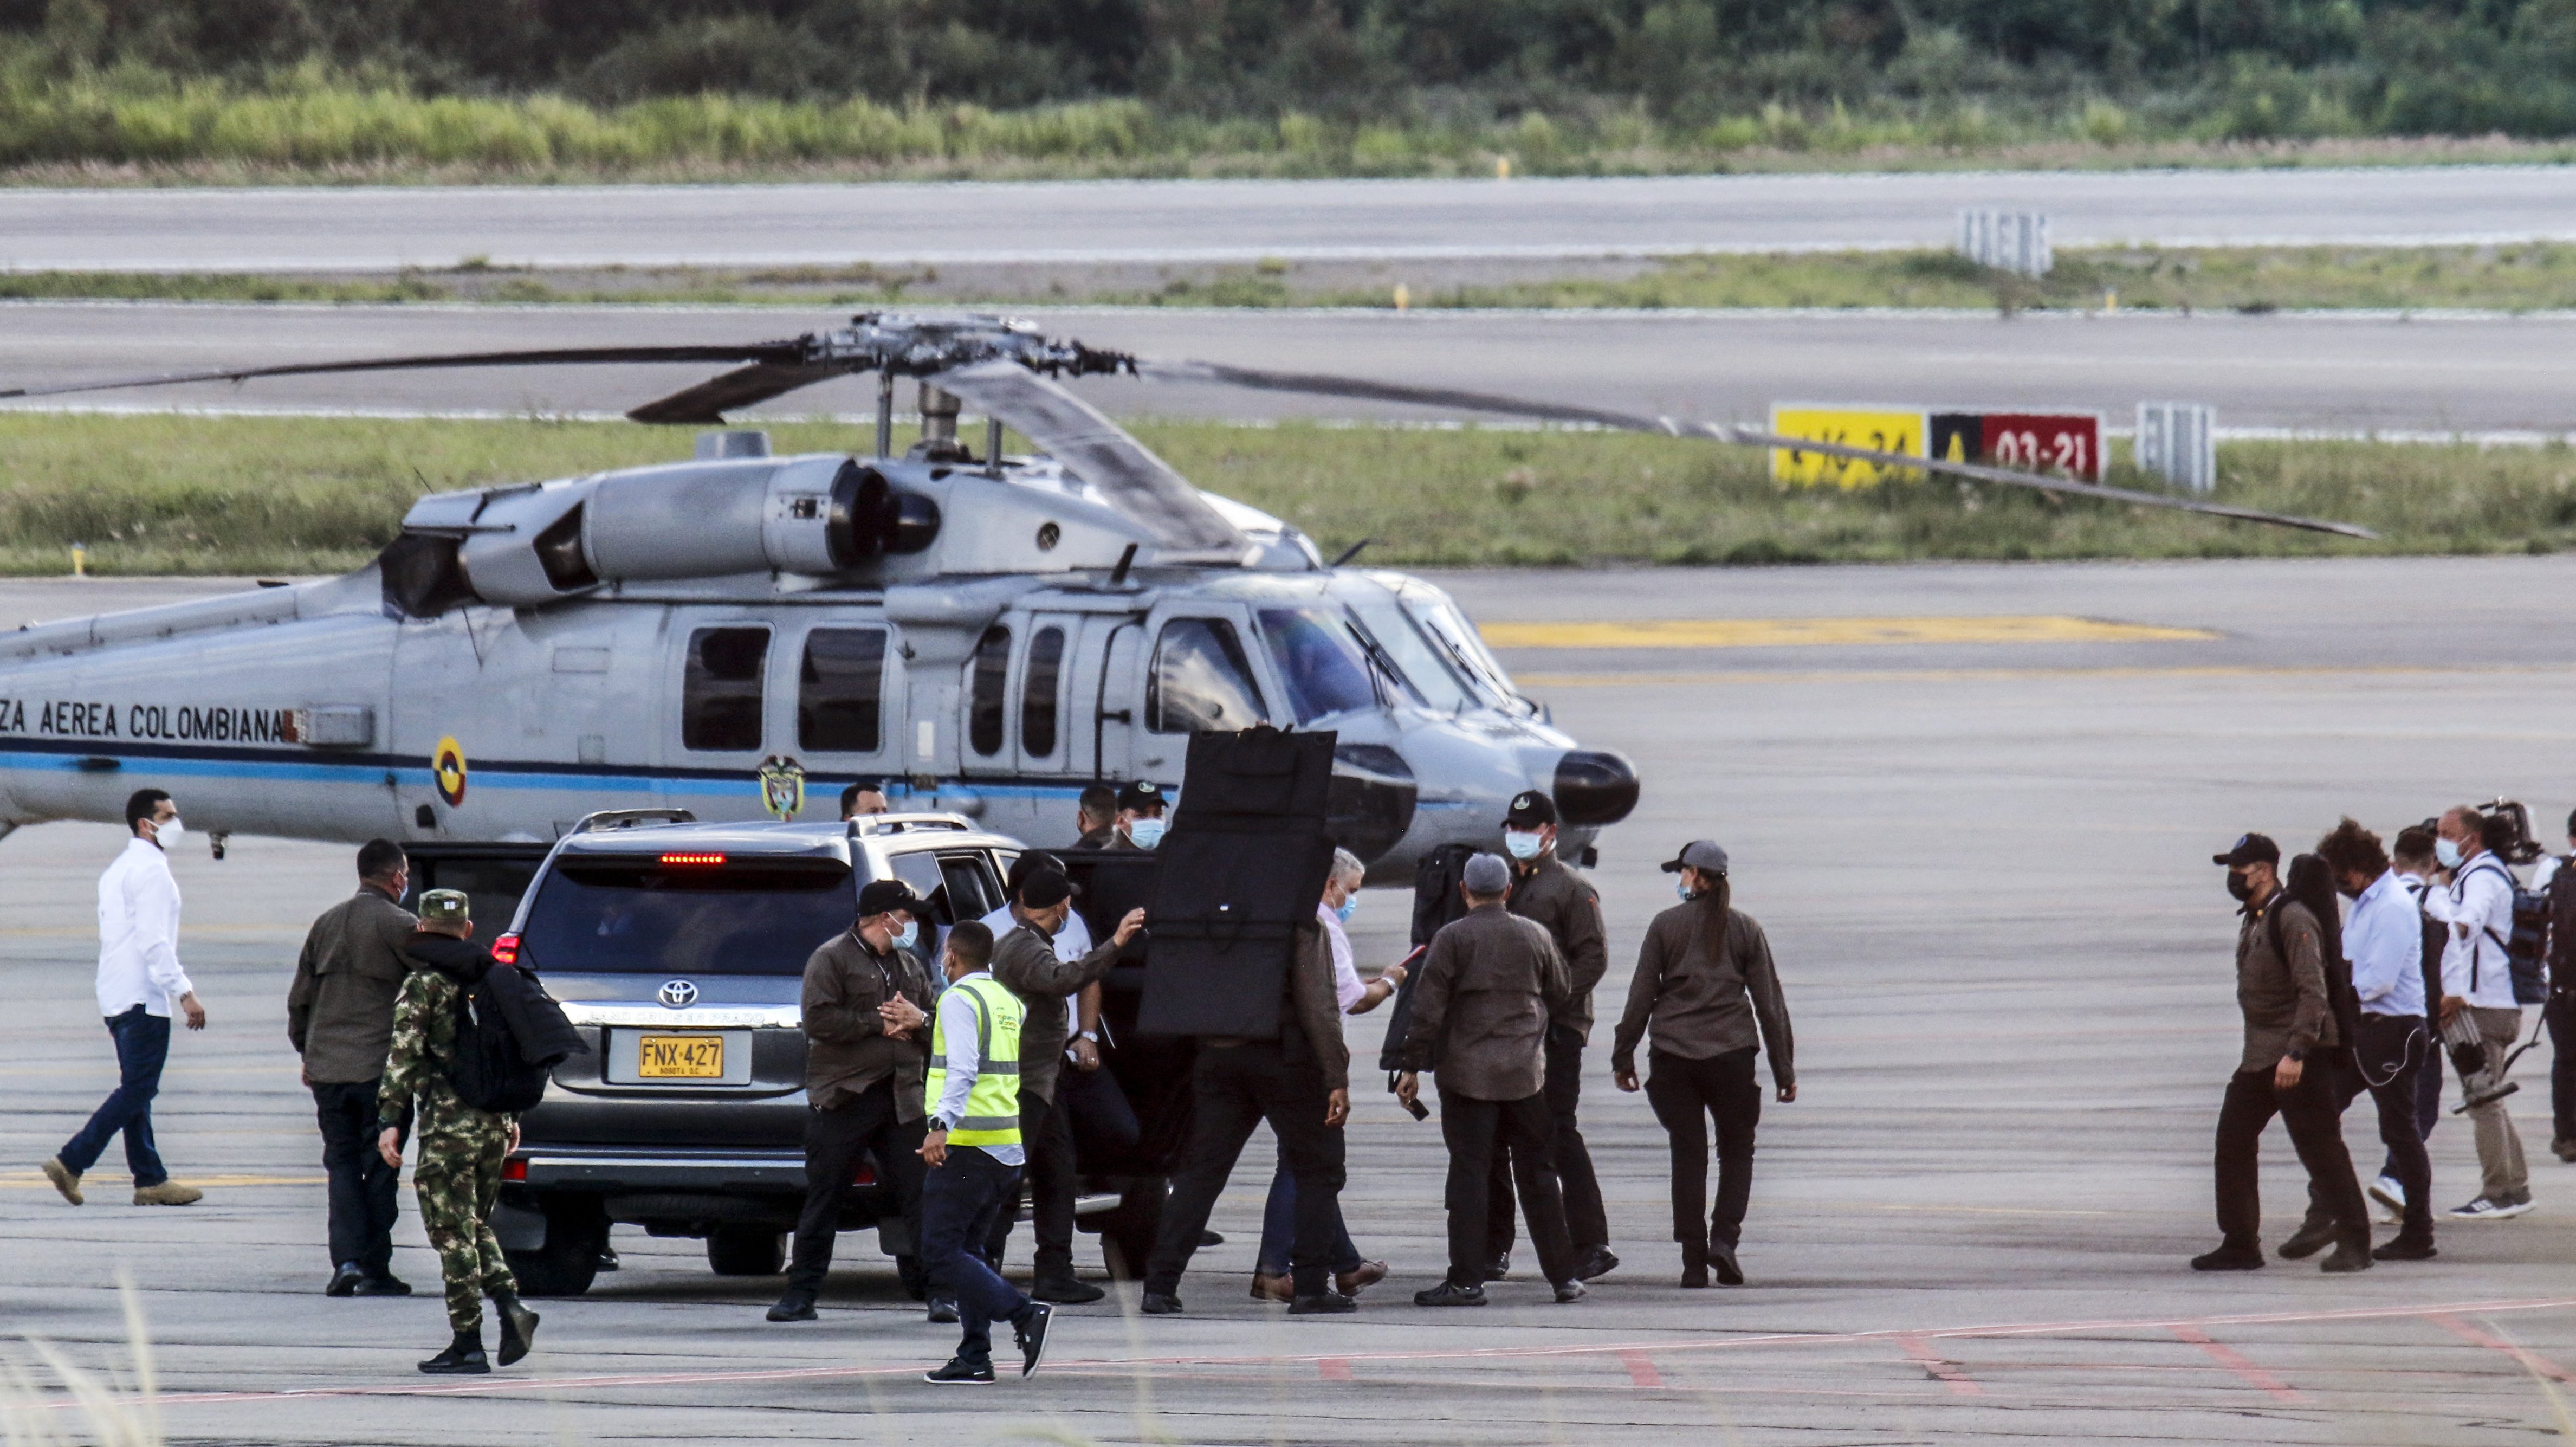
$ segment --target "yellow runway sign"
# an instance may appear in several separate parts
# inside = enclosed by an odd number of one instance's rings
[[[1772,647],[2204,641],[2222,636],[2209,630],[2116,622],[2062,615],[2004,615],[1941,617],[1825,617],[1486,624],[1480,631],[1488,645],[1500,648],[1613,649],[1711,649]]]
[[[1786,436],[1918,457],[1927,455],[1926,415],[1918,410],[1866,409],[1776,405],[1771,414],[1771,432]],[[1920,470],[1884,467],[1879,464],[1813,452],[1773,450],[1770,470],[1775,481],[1803,485],[1831,483],[1845,489],[1874,486],[1883,481],[1920,481]]]

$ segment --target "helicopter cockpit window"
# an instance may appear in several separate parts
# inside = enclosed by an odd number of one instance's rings
[[[1501,665],[1485,647],[1480,635],[1445,595],[1427,587],[1407,587],[1401,595],[1407,612],[1491,706],[1525,716],[1536,712],[1536,706],[1520,694]]]
[[[1029,758],[1046,758],[1055,754],[1058,729],[1058,705],[1065,640],[1064,629],[1051,626],[1038,630],[1031,639],[1024,674],[1021,721],[1021,748]]]
[[[1390,594],[1374,589],[1356,590],[1349,601],[1362,626],[1425,704],[1448,713],[1484,703],[1461,682],[1456,671],[1423,635]]]
[[[1011,638],[1009,628],[998,625],[988,628],[979,641],[973,657],[969,725],[969,741],[976,754],[990,756],[1000,752],[1005,742],[1006,690]]]
[[[807,634],[800,675],[798,713],[800,747],[813,752],[876,753],[881,747],[881,705],[887,636],[886,630],[819,628]]]
[[[1259,629],[1287,690],[1289,705],[1302,726],[1326,716],[1375,706],[1379,702],[1368,659],[1356,643],[1345,620],[1335,613],[1313,608],[1265,608],[1258,611]]]
[[[700,628],[690,636],[683,692],[682,732],[684,748],[705,751],[756,751],[763,746],[763,682],[770,631],[765,625]]]
[[[1268,718],[1253,678],[1249,660],[1233,626],[1222,619],[1178,618],[1166,623],[1157,641],[1149,683],[1147,706],[1150,728],[1157,733],[1177,733],[1248,728]]]

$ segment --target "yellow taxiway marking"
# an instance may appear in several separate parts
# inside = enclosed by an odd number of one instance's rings
[[[1590,649],[1693,648],[1697,649],[1875,645],[2209,641],[2223,636],[2205,629],[2136,624],[2063,615],[1995,615],[1979,616],[1759,618],[1490,623],[1480,629],[1486,642],[1494,647]]]

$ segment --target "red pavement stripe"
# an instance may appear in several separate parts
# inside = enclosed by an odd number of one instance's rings
[[[1633,1386],[1644,1388],[1659,1388],[1665,1385],[1664,1379],[1655,1364],[1644,1351],[1620,1351],[1619,1356],[1626,1368]]]
[[[2300,1393],[2232,1348],[2211,1338],[2206,1332],[2193,1325],[2179,1323],[2170,1325],[2169,1330],[2179,1340],[2199,1347],[2214,1360],[2250,1384],[2285,1404],[2305,1401]]]
[[[2072,1335],[2125,1331],[2203,1329],[2211,1327],[2433,1318],[2576,1309],[2576,1296],[2289,1312],[2248,1313],[2187,1318],[2108,1318],[1936,1328],[1899,1328],[1840,1333],[1766,1333],[1729,1337],[1573,1344],[1557,1346],[1238,1356],[1182,1356],[1062,1361],[1060,1368],[1127,1372],[1156,1366],[1272,1366],[1295,1364],[1539,1359],[1641,1352],[1664,1354],[1784,1346],[1825,1346],[1894,1341],[1911,1335],[1926,1340]],[[454,1395],[855,1378],[915,1373],[919,1364],[896,1366],[826,1367],[642,1373],[555,1378],[488,1378],[468,1383],[431,1384],[408,1382],[268,1390],[163,1394],[164,1405],[291,1400],[305,1397]],[[74,1405],[59,1399],[51,1407]]]
[[[1320,1379],[1328,1381],[1347,1382],[1354,1380],[1351,1362],[1346,1358],[1324,1358],[1316,1363]]]
[[[1932,1376],[1944,1382],[1952,1396],[1977,1397],[1984,1395],[1982,1386],[1958,1366],[1935,1353],[1921,1335],[1909,1334],[1896,1339],[1911,1360]]]
[[[2509,1355],[2527,1369],[2561,1383],[2576,1382],[2576,1377],[2551,1360],[2496,1336],[2448,1313],[2433,1313],[2428,1319],[2470,1343]]]

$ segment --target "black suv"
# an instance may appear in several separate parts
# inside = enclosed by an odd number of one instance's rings
[[[953,814],[882,815],[842,824],[698,824],[679,811],[629,811],[588,817],[546,854],[494,953],[536,968],[593,1048],[558,1067],[545,1101],[524,1117],[522,1149],[510,1159],[494,1227],[528,1295],[576,1295],[590,1288],[614,1223],[638,1224],[654,1235],[701,1238],[718,1274],[775,1275],[804,1197],[805,1042],[800,1028],[801,972],[813,949],[850,925],[860,884],[898,878],[931,901],[936,924],[978,918],[1001,905],[1003,876],[1024,846]],[[1187,1132],[1188,1046],[1128,1042],[1109,1061],[1144,1124],[1141,1140],[1083,1157],[1082,1225],[1103,1234],[1112,1271],[1142,1268],[1172,1162]],[[1091,855],[1077,872],[1091,880],[1086,916],[1149,892],[1152,858]],[[888,1255],[912,1252],[890,1185],[851,1193],[841,1229],[876,1227]],[[1131,1025],[1143,974],[1141,949],[1109,981],[1111,1030]],[[868,1161],[853,1183],[872,1186],[885,1174]]]

